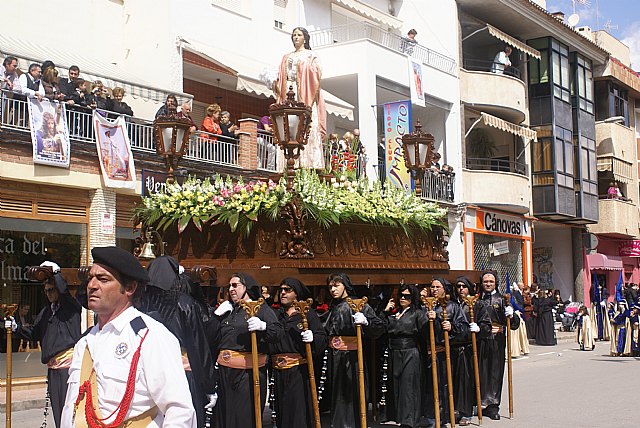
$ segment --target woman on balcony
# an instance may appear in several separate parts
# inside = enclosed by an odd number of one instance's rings
[[[320,88],[320,83],[322,71],[318,57],[312,52],[309,43],[310,37],[308,31],[300,26],[292,31],[291,37],[294,47],[294,51],[283,56],[280,66],[278,79],[273,88],[278,98],[277,102],[282,103],[286,100],[289,87],[292,86],[297,100],[312,108],[312,123],[307,146],[300,156],[299,163],[301,167],[324,169],[324,162],[322,146],[326,133],[326,113],[324,100]]]

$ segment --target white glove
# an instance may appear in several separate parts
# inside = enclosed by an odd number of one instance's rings
[[[184,273],[185,271],[185,270],[184,266],[180,265],[179,264],[179,268],[178,272],[180,275]]]
[[[14,332],[17,330],[18,326],[14,318],[9,316],[10,317],[5,318],[5,329],[7,329],[11,328],[12,332]]]
[[[605,302],[604,300],[600,302],[600,304],[602,307],[606,307],[606,300]]]
[[[302,341],[305,343],[309,343],[313,342],[313,333],[311,330],[307,330],[301,332]]]
[[[510,306],[505,306],[504,311],[506,317],[512,317],[514,312],[512,307]]]
[[[516,310],[515,313],[520,316],[522,315],[520,311],[518,310]]]
[[[43,267],[50,267],[52,270],[54,274],[60,272],[60,268],[59,265],[53,262],[49,261],[43,261],[40,266]]]
[[[368,320],[367,319],[364,314],[360,312],[356,312],[353,316],[354,323],[356,324],[365,325],[365,326],[369,324]]]
[[[259,318],[254,316],[254,317],[249,318],[247,321],[248,325],[248,329],[250,332],[257,331],[262,331],[266,330],[267,325],[265,321],[260,320]]]
[[[215,406],[218,398],[217,392],[213,394],[206,394],[207,398],[210,401],[204,407],[206,410],[211,409]]]
[[[224,302],[220,304],[218,308],[214,311],[214,315],[221,316],[233,310],[233,305],[228,301],[224,301]]]
[[[474,333],[479,333],[480,331],[480,329],[478,325],[474,322],[472,323],[470,323],[469,326],[470,331]]]

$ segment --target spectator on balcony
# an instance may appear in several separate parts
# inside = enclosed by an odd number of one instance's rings
[[[204,138],[211,139],[209,140],[217,141],[217,138],[208,134],[220,135],[222,134],[222,131],[219,122],[221,111],[221,107],[215,103],[208,106],[206,110],[206,115],[202,123],[201,127],[207,134],[204,134]]]
[[[30,64],[28,73],[23,73],[19,78],[21,92],[28,97],[33,98],[37,98],[39,102],[44,98],[45,94],[44,88],[41,82],[41,68],[39,64],[33,63]]]
[[[91,108],[101,110],[107,110],[108,108],[110,98],[107,93],[103,84],[100,80],[97,80],[92,83],[91,88],[91,92],[88,97],[88,104]]]
[[[418,32],[414,29],[410,29],[407,34],[407,36],[402,38],[401,43],[401,51],[408,54],[408,55],[412,55],[414,49],[417,44],[417,40],[414,40]]]
[[[177,111],[178,102],[176,96],[172,94],[169,94],[166,99],[164,105],[160,107],[156,113],[155,117],[156,119],[161,116],[175,115]]]
[[[258,124],[258,130],[263,131],[258,133],[258,146],[259,150],[258,163],[262,168],[274,171],[276,170],[277,147],[270,142],[274,141],[269,137],[273,131],[271,116],[266,115],[262,116]]]
[[[52,101],[60,101],[64,100],[64,94],[60,92],[59,88],[58,79],[58,72],[54,65],[49,61],[42,64],[46,65],[46,67],[41,67],[42,73],[41,82],[44,88],[45,93],[45,97]]]
[[[87,82],[81,78],[76,78],[74,82],[75,89],[73,93],[69,95],[69,104],[73,106],[84,107],[89,107],[92,101],[92,97],[90,95],[87,90]]]
[[[225,136],[224,141],[237,142],[238,135],[240,131],[238,126],[231,122],[230,117],[230,113],[227,111],[222,111],[220,115],[220,121],[219,125],[221,129],[221,135]]]
[[[187,102],[183,102],[181,106],[181,110],[178,115],[182,118],[188,120],[191,126],[190,127],[190,134],[192,134],[199,129],[198,128],[197,126],[190,115],[191,109],[191,105]]]
[[[115,87],[112,91],[112,97],[109,102],[108,109],[113,112],[130,116],[134,116],[132,109],[127,103],[123,102],[125,92],[123,88],[119,87]]]
[[[272,128],[271,117],[267,115],[261,117],[259,122],[258,125],[258,129],[270,133],[272,132]]]
[[[69,69],[68,73],[68,77],[66,78],[59,79],[59,88],[61,92],[66,96],[65,100],[69,100],[71,95],[75,92],[75,80],[79,78],[80,70],[78,66],[72,65]]]
[[[512,65],[509,57],[512,51],[511,47],[506,46],[503,51],[498,52],[495,57],[492,66],[492,72],[498,74],[504,74],[505,70]]]
[[[18,92],[20,92],[20,84],[18,74],[17,72],[18,68],[18,62],[16,57],[12,56],[7,56],[0,67],[0,89]]]

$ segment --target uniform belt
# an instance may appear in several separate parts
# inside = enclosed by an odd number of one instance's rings
[[[497,333],[493,333],[496,334],[503,333],[504,331],[504,326],[503,326],[500,324],[493,322],[492,323],[492,327],[499,327],[499,331]]]
[[[185,371],[191,371],[191,369],[186,349],[181,347],[181,351],[182,361],[183,367]]]
[[[332,349],[344,351],[346,350],[350,351],[357,350],[357,337],[353,336],[332,336],[329,341],[329,345]]]
[[[418,347],[415,340],[413,337],[389,337],[389,347],[394,350],[411,349]]]
[[[249,352],[241,352],[230,350],[221,350],[218,356],[217,363],[222,366],[237,369],[253,369],[252,358],[252,354]],[[258,367],[262,367],[266,365],[267,359],[267,354],[258,354]]]
[[[49,369],[64,369],[70,367],[74,351],[73,347],[60,352],[57,354],[48,361],[47,365]]]
[[[280,354],[275,354],[271,356],[273,368],[279,370],[284,370],[289,369],[302,364],[307,364],[306,358],[297,353],[282,353]]]

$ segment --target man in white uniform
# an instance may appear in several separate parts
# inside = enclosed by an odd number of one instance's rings
[[[149,279],[148,274],[133,255],[117,247],[92,248],[93,265],[90,270],[87,290],[88,306],[97,316],[97,324],[77,342],[69,373],[69,382],[65,405],[62,416],[62,427],[116,427],[125,426],[129,428],[183,427],[196,427],[196,418],[184,370],[178,341],[164,326],[133,307],[134,302],[140,295]]]

